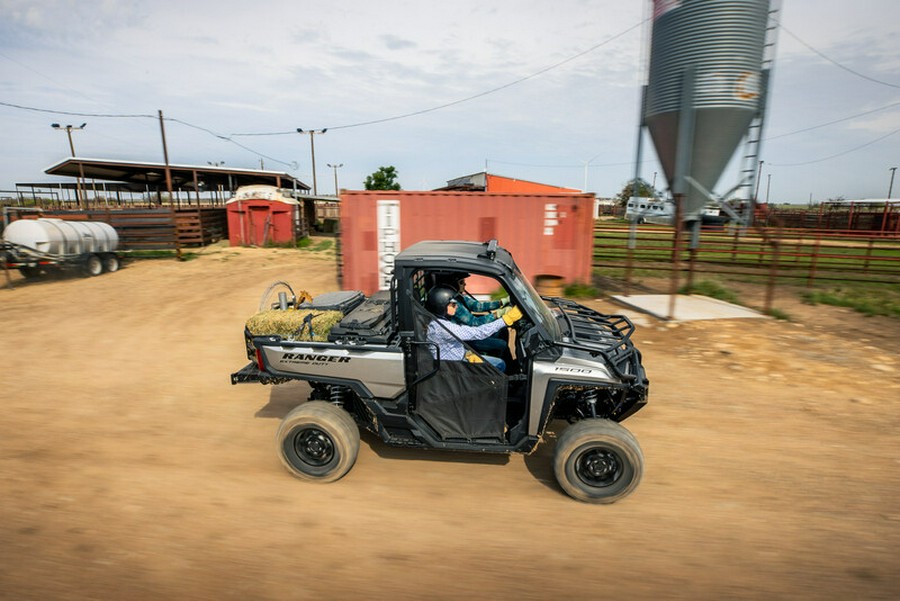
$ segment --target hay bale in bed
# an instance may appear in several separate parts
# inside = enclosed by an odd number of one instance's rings
[[[343,317],[343,312],[337,311],[298,310],[291,309],[285,310],[275,309],[260,312],[249,318],[246,324],[248,331],[255,336],[278,335],[285,339],[298,340],[326,341],[330,331]],[[310,326],[313,331],[310,335]]]

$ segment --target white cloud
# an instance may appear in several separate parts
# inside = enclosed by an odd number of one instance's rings
[[[588,170],[590,183],[600,194],[614,195],[631,175],[638,118],[639,86],[643,83],[648,27],[641,26],[577,58],[573,57],[639,24],[650,13],[647,2],[500,0],[493,3],[392,0],[325,3],[309,0],[249,3],[214,1],[171,2],[41,0],[0,0],[0,101],[60,111],[165,115],[221,133],[293,131],[297,128],[335,127],[317,142],[320,182],[325,162],[344,163],[340,179],[352,188],[381,164],[397,164],[405,187],[438,186],[458,175],[490,167],[511,176],[580,188],[586,160],[598,155]],[[780,37],[767,125],[772,135],[813,126],[900,100],[897,89],[866,81],[834,66],[782,31]],[[69,152],[49,123],[67,119],[90,122],[76,142],[79,155],[160,160],[159,124],[153,119],[110,119],[46,114],[0,106],[0,121],[7,141],[0,169],[0,190],[18,181],[47,179],[40,171]],[[799,38],[836,61],[869,76],[892,82],[900,60],[897,3],[887,0],[870,0],[848,9],[838,0],[792,0],[784,3],[783,24]],[[224,160],[233,166],[258,166],[259,154],[284,162],[263,161],[278,168],[296,161],[300,178],[310,179],[308,140],[296,135],[240,138],[239,143],[257,150],[257,155],[201,131],[171,121],[166,127],[173,161],[201,163]],[[892,111],[774,141],[766,149],[786,162],[800,162],[865,143],[897,122],[897,111]],[[900,142],[891,137],[859,153],[867,158],[849,170],[850,159],[777,172],[779,200],[806,199],[810,180],[865,195],[869,189],[859,171],[897,155]],[[566,64],[501,90],[419,116],[358,128],[335,128],[434,108],[499,88],[571,58]],[[651,150],[645,150],[647,176],[656,169]],[[824,151],[816,142],[825,139],[830,147]]]

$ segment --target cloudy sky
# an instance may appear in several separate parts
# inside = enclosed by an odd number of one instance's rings
[[[641,86],[645,83],[650,31],[650,0],[515,0],[434,2],[430,0],[259,1],[205,0],[0,0],[0,190],[12,190],[17,182],[58,181],[43,170],[70,155],[65,133],[51,128],[51,122],[88,126],[72,134],[77,156],[163,162],[158,110],[164,113],[170,162],[181,164],[224,162],[227,166],[285,171],[312,185],[309,138],[295,129],[329,129],[315,138],[318,192],[333,193],[335,164],[341,188],[362,188],[363,178],[383,165],[396,166],[403,189],[434,189],[449,179],[480,171],[596,192],[599,196],[615,196],[633,174]],[[900,8],[897,0],[784,0],[763,147],[762,200],[803,203],[831,198],[886,198],[893,167],[900,166]],[[661,170],[648,142],[640,174],[649,181]],[[724,192],[736,178],[727,171],[717,189]],[[900,177],[893,196],[900,196]]]

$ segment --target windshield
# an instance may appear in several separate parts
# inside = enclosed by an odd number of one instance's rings
[[[514,278],[512,278],[510,284],[516,297],[524,306],[526,313],[536,316],[539,321],[550,334],[555,341],[561,339],[561,334],[558,323],[553,317],[549,309],[538,293],[520,271],[517,266],[513,267]]]

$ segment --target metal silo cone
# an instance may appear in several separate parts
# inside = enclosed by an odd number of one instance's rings
[[[770,0],[654,0],[654,8],[649,77],[644,101],[643,122],[649,131],[672,193],[683,198],[682,213],[684,220],[696,220],[709,199],[688,177],[707,190],[712,191],[755,116],[762,110],[765,75],[762,69]]]

